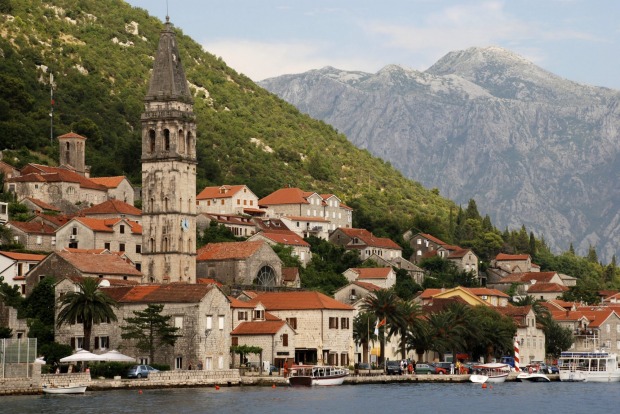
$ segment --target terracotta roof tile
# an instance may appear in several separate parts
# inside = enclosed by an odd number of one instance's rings
[[[517,261],[526,260],[530,259],[530,256],[526,254],[512,255],[511,254],[499,253],[495,258],[495,260],[500,261]]]
[[[560,292],[564,292],[569,290],[569,288],[565,286],[561,285],[557,283],[552,283],[540,282],[529,286],[528,293],[542,293],[549,292],[547,293]]]
[[[142,273],[117,255],[109,254],[75,253],[64,251],[56,252],[56,253],[83,273],[92,274],[124,275],[131,276],[142,276]]]
[[[420,233],[421,236],[437,244],[442,246],[447,244],[446,243],[430,234],[422,233]]]
[[[14,252],[2,251],[0,251],[0,255],[6,256],[7,257],[13,260],[24,261],[39,261],[43,260],[46,256],[47,255],[34,254]]]
[[[71,132],[61,135],[57,137],[58,139],[63,138],[76,138],[84,140],[88,139],[87,138],[71,131]]]
[[[282,270],[282,277],[283,281],[289,282],[293,282],[299,278],[299,269],[295,267],[283,267]]]
[[[529,282],[535,280],[538,282],[549,282],[556,274],[556,272],[523,272],[521,273],[516,273],[510,274],[502,278],[501,283],[508,283]]]
[[[220,186],[206,187],[197,195],[196,200],[217,199],[230,198],[243,189],[245,185],[224,185]]]
[[[30,234],[55,235],[56,229],[48,224],[35,222],[25,222],[9,221],[6,226],[14,227],[20,230],[25,233]]]
[[[393,268],[387,267],[381,268],[351,268],[352,271],[358,274],[358,279],[387,279],[389,275]]]
[[[90,180],[97,184],[102,185],[108,188],[117,188],[124,179],[125,181],[126,177],[124,176],[113,176],[111,177],[95,177],[97,178],[90,177]]]
[[[471,252],[471,250],[469,249],[458,249],[460,250],[453,251],[453,252],[449,254],[448,259],[462,258],[466,256],[467,254]]]
[[[313,193],[305,192],[298,188],[282,188],[274,192],[259,200],[257,204],[266,206],[271,205],[298,204],[309,204],[307,197]]]
[[[299,236],[293,232],[263,232],[257,233],[274,242],[279,244],[293,246],[310,247],[310,244],[305,241]]]
[[[38,199],[30,197],[26,197],[25,199],[31,202],[42,209],[45,210],[60,212],[61,210],[58,208]]]
[[[366,245],[372,247],[388,248],[390,249],[403,250],[400,246],[390,239],[388,238],[380,238],[375,236],[369,231],[364,229],[350,228],[340,228],[336,230],[342,232],[351,238],[356,238],[363,242]]]
[[[74,171],[64,167],[52,167],[39,164],[29,164],[22,169],[22,176],[6,180],[9,181],[13,180],[21,182],[39,181],[52,182],[69,182],[78,183],[81,188],[88,188],[107,192],[107,187],[96,183],[89,179]]]
[[[260,294],[249,302],[255,304],[260,303],[264,305],[266,310],[270,311],[283,310],[299,310],[322,309],[349,310],[355,309],[319,292],[303,291],[298,292],[271,292]]]
[[[244,309],[252,309],[256,306],[255,305],[245,301],[240,300],[231,296],[228,296],[229,301],[230,299],[230,304],[231,308],[235,309],[239,308]]]
[[[224,260],[233,260],[244,259],[250,257],[264,245],[264,241],[247,241],[245,242],[236,242],[214,243],[210,243],[204,246],[197,251],[197,261]]]
[[[284,326],[285,322],[281,320],[277,321],[259,321],[243,322],[238,325],[231,333],[231,335],[274,335]]]
[[[196,283],[201,284],[210,284],[215,285],[222,288],[223,284],[215,279],[209,278],[197,278],[196,281]]]
[[[155,285],[140,285],[129,288],[105,288],[108,294],[120,303],[193,303],[200,302],[211,289],[217,289],[213,285],[193,284],[181,284],[171,283],[173,284]]]
[[[119,200],[115,199],[111,199],[104,202],[83,210],[82,209],[81,214],[87,216],[93,214],[107,214],[126,215],[141,216],[141,210],[131,205]]]
[[[287,215],[282,217],[293,221],[318,222],[323,223],[329,223],[330,221],[331,220],[320,217],[301,216]]]
[[[369,292],[373,292],[379,290],[381,290],[381,287],[378,286],[371,283],[366,282],[362,282],[358,280],[351,283],[353,284],[363,288],[369,291]]]

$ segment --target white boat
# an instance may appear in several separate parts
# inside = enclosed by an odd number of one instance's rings
[[[288,381],[290,386],[335,385],[341,385],[349,374],[348,369],[333,366],[311,365],[294,365],[291,369]]]
[[[44,385],[42,389],[43,393],[50,394],[81,394],[85,393],[87,386],[82,385],[64,386],[52,386]]]
[[[576,382],[620,382],[620,370],[618,366],[618,358],[616,354],[598,351],[592,352],[562,352],[558,361],[559,371],[559,376],[561,381]]]
[[[550,380],[545,374],[538,372],[522,372],[517,375],[516,379],[517,381],[526,382],[524,381],[531,382],[550,382]]]
[[[474,383],[500,383],[505,382],[510,372],[510,366],[502,363],[489,363],[485,364],[473,365],[474,373],[470,375],[470,381]]]

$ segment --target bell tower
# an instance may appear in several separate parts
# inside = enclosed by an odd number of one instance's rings
[[[165,283],[176,282],[195,283],[196,279],[196,149],[196,127],[192,99],[185,76],[174,32],[167,16],[165,26],[161,33],[147,95],[144,100],[145,108],[141,116],[142,132],[142,225],[143,229],[142,258],[142,270],[145,283]]]

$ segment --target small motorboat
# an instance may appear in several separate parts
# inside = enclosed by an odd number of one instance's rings
[[[510,366],[506,364],[498,363],[488,363],[486,364],[481,364],[473,366],[474,373],[470,375],[470,381],[474,383],[500,383],[505,382],[510,372]]]
[[[87,386],[83,385],[56,386],[52,385],[44,385],[42,389],[44,394],[81,394],[85,393]]]
[[[522,372],[517,375],[516,380],[522,382],[528,381],[529,382],[550,382],[550,379],[544,374],[540,372]]]
[[[349,374],[348,369],[331,366],[312,365],[294,365],[291,369],[290,377],[288,379],[289,385],[294,386],[332,385],[341,385]]]

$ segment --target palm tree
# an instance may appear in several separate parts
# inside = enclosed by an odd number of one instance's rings
[[[427,319],[425,318],[417,321],[410,329],[406,337],[407,350],[415,350],[419,362],[423,361],[424,353],[431,349],[433,343],[433,339],[430,325]]]
[[[374,341],[378,338],[374,334],[375,316],[368,312],[361,312],[353,319],[353,338],[356,344],[361,344],[363,349],[363,354],[362,361],[369,363],[368,358],[369,341]]]
[[[430,314],[428,318],[428,322],[431,330],[432,344],[431,348],[440,354],[440,359],[442,359],[446,352],[450,351],[456,348],[462,348],[464,345],[464,337],[465,331],[464,326],[458,323],[457,316],[448,310]]]
[[[92,327],[94,323],[107,320],[118,321],[113,309],[119,306],[117,303],[104,293],[98,289],[99,283],[99,279],[86,277],[78,283],[79,291],[69,292],[60,299],[60,310],[57,320],[57,327],[67,324],[71,324],[81,320],[83,323],[84,336],[83,349],[90,350],[90,346]]]
[[[399,345],[402,359],[406,359],[407,351],[407,337],[419,322],[419,318],[421,314],[421,309],[419,304],[412,302],[400,301],[397,302],[398,308],[398,316],[391,325],[390,336],[395,335],[399,335],[400,339]]]
[[[380,289],[367,296],[361,306],[363,310],[372,314],[376,317],[378,321],[386,321],[385,326],[383,326],[379,329],[380,351],[380,363],[385,361],[384,345],[386,329],[398,323],[399,321],[399,307],[398,303],[400,300],[392,289]]]

